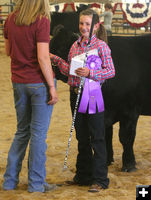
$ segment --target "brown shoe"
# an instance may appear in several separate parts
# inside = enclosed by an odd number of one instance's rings
[[[92,184],[94,185],[91,185],[88,191],[89,192],[100,192],[100,190],[103,190],[102,186],[97,184]]]

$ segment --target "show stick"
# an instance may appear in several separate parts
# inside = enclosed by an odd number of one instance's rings
[[[81,77],[80,82],[78,89],[78,92],[75,106],[74,110],[74,114],[73,115],[71,128],[70,132],[69,141],[68,139],[68,144],[65,157],[63,170],[67,168],[67,156],[68,158],[69,149],[71,141],[73,130],[75,122],[77,111],[78,106],[81,93],[81,90],[84,84],[85,78],[86,77]],[[88,51],[89,51],[90,44],[93,31],[93,28],[95,23],[96,17],[98,15],[94,14],[93,14],[91,26],[89,36],[89,40],[87,44],[85,57],[84,61],[84,65],[83,66],[87,65],[86,64]]]

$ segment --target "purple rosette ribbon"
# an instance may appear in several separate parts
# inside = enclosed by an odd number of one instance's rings
[[[78,112],[85,113],[86,113],[87,109],[88,105],[89,106],[88,111],[89,114],[95,114],[96,112],[96,105],[98,109],[98,112],[103,112],[104,110],[104,104],[103,97],[100,85],[100,82],[91,80],[91,79],[86,78],[80,103]],[[102,61],[100,57],[96,55],[89,55],[87,59],[86,66],[87,68],[97,70],[101,68]]]

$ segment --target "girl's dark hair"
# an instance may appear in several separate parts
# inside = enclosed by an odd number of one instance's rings
[[[98,16],[97,12],[90,8],[89,8],[87,9],[86,9],[80,12],[80,16],[85,15],[89,16],[93,16],[93,14],[96,14],[95,23],[94,21],[95,24],[99,23],[99,14]]]
[[[96,37],[101,40],[106,41],[104,42],[108,43],[107,36],[107,32],[103,24],[101,24],[100,23],[99,28],[96,33]]]
[[[104,28],[103,24],[100,24],[99,15],[98,15],[96,11],[90,8],[87,9],[80,12],[80,16],[85,15],[89,16],[93,16],[93,14],[96,14],[95,23],[94,21],[95,24],[99,23],[100,25],[99,24],[99,28],[96,33],[96,37],[101,40],[105,41],[107,44],[107,33],[105,27]]]

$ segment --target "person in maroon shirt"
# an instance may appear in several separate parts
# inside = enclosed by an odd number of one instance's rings
[[[76,184],[77,185],[90,185],[89,192],[99,192],[100,190],[108,188],[109,182],[109,178],[107,177],[108,171],[106,160],[105,131],[104,133],[104,104],[101,89],[100,83],[102,84],[105,80],[111,78],[115,76],[115,71],[110,49],[104,41],[97,38],[96,35],[100,38],[103,32],[105,37],[106,33],[103,25],[99,23],[99,16],[93,9],[88,9],[80,12],[79,28],[81,36],[72,46],[69,53],[68,58],[68,63],[59,57],[50,53],[50,58],[54,64],[56,64],[64,75],[68,76],[68,83],[70,86],[70,104],[73,117],[74,115],[75,107],[77,99],[77,90],[81,80],[80,76],[81,77],[85,77],[85,82],[83,87],[83,91],[80,97],[80,102],[77,109],[75,123],[76,137],[78,141],[78,154],[76,164],[76,173],[72,181],[65,182],[70,185]],[[82,56],[87,52],[87,48],[89,50],[87,55],[87,59],[86,63],[84,67],[80,67],[75,70],[75,74],[71,73],[71,70],[73,61],[82,60]],[[97,15],[96,16],[94,24],[93,33],[90,41],[90,45],[88,45],[89,37],[93,14]]]
[[[47,133],[50,122],[53,105],[58,101],[57,94],[55,88],[53,74],[51,64],[49,57],[49,39],[50,27],[49,0],[18,0],[13,12],[7,17],[4,27],[4,33],[6,54],[11,57],[11,76],[14,93],[14,97],[17,119],[17,130],[8,155],[6,170],[4,177],[3,190],[15,190],[19,182],[19,174],[21,170],[22,164],[28,144],[29,144],[28,169],[28,192],[44,192],[55,188],[55,185],[50,185],[45,182],[46,174],[45,164],[46,160],[46,147],[47,149],[46,141]]]

